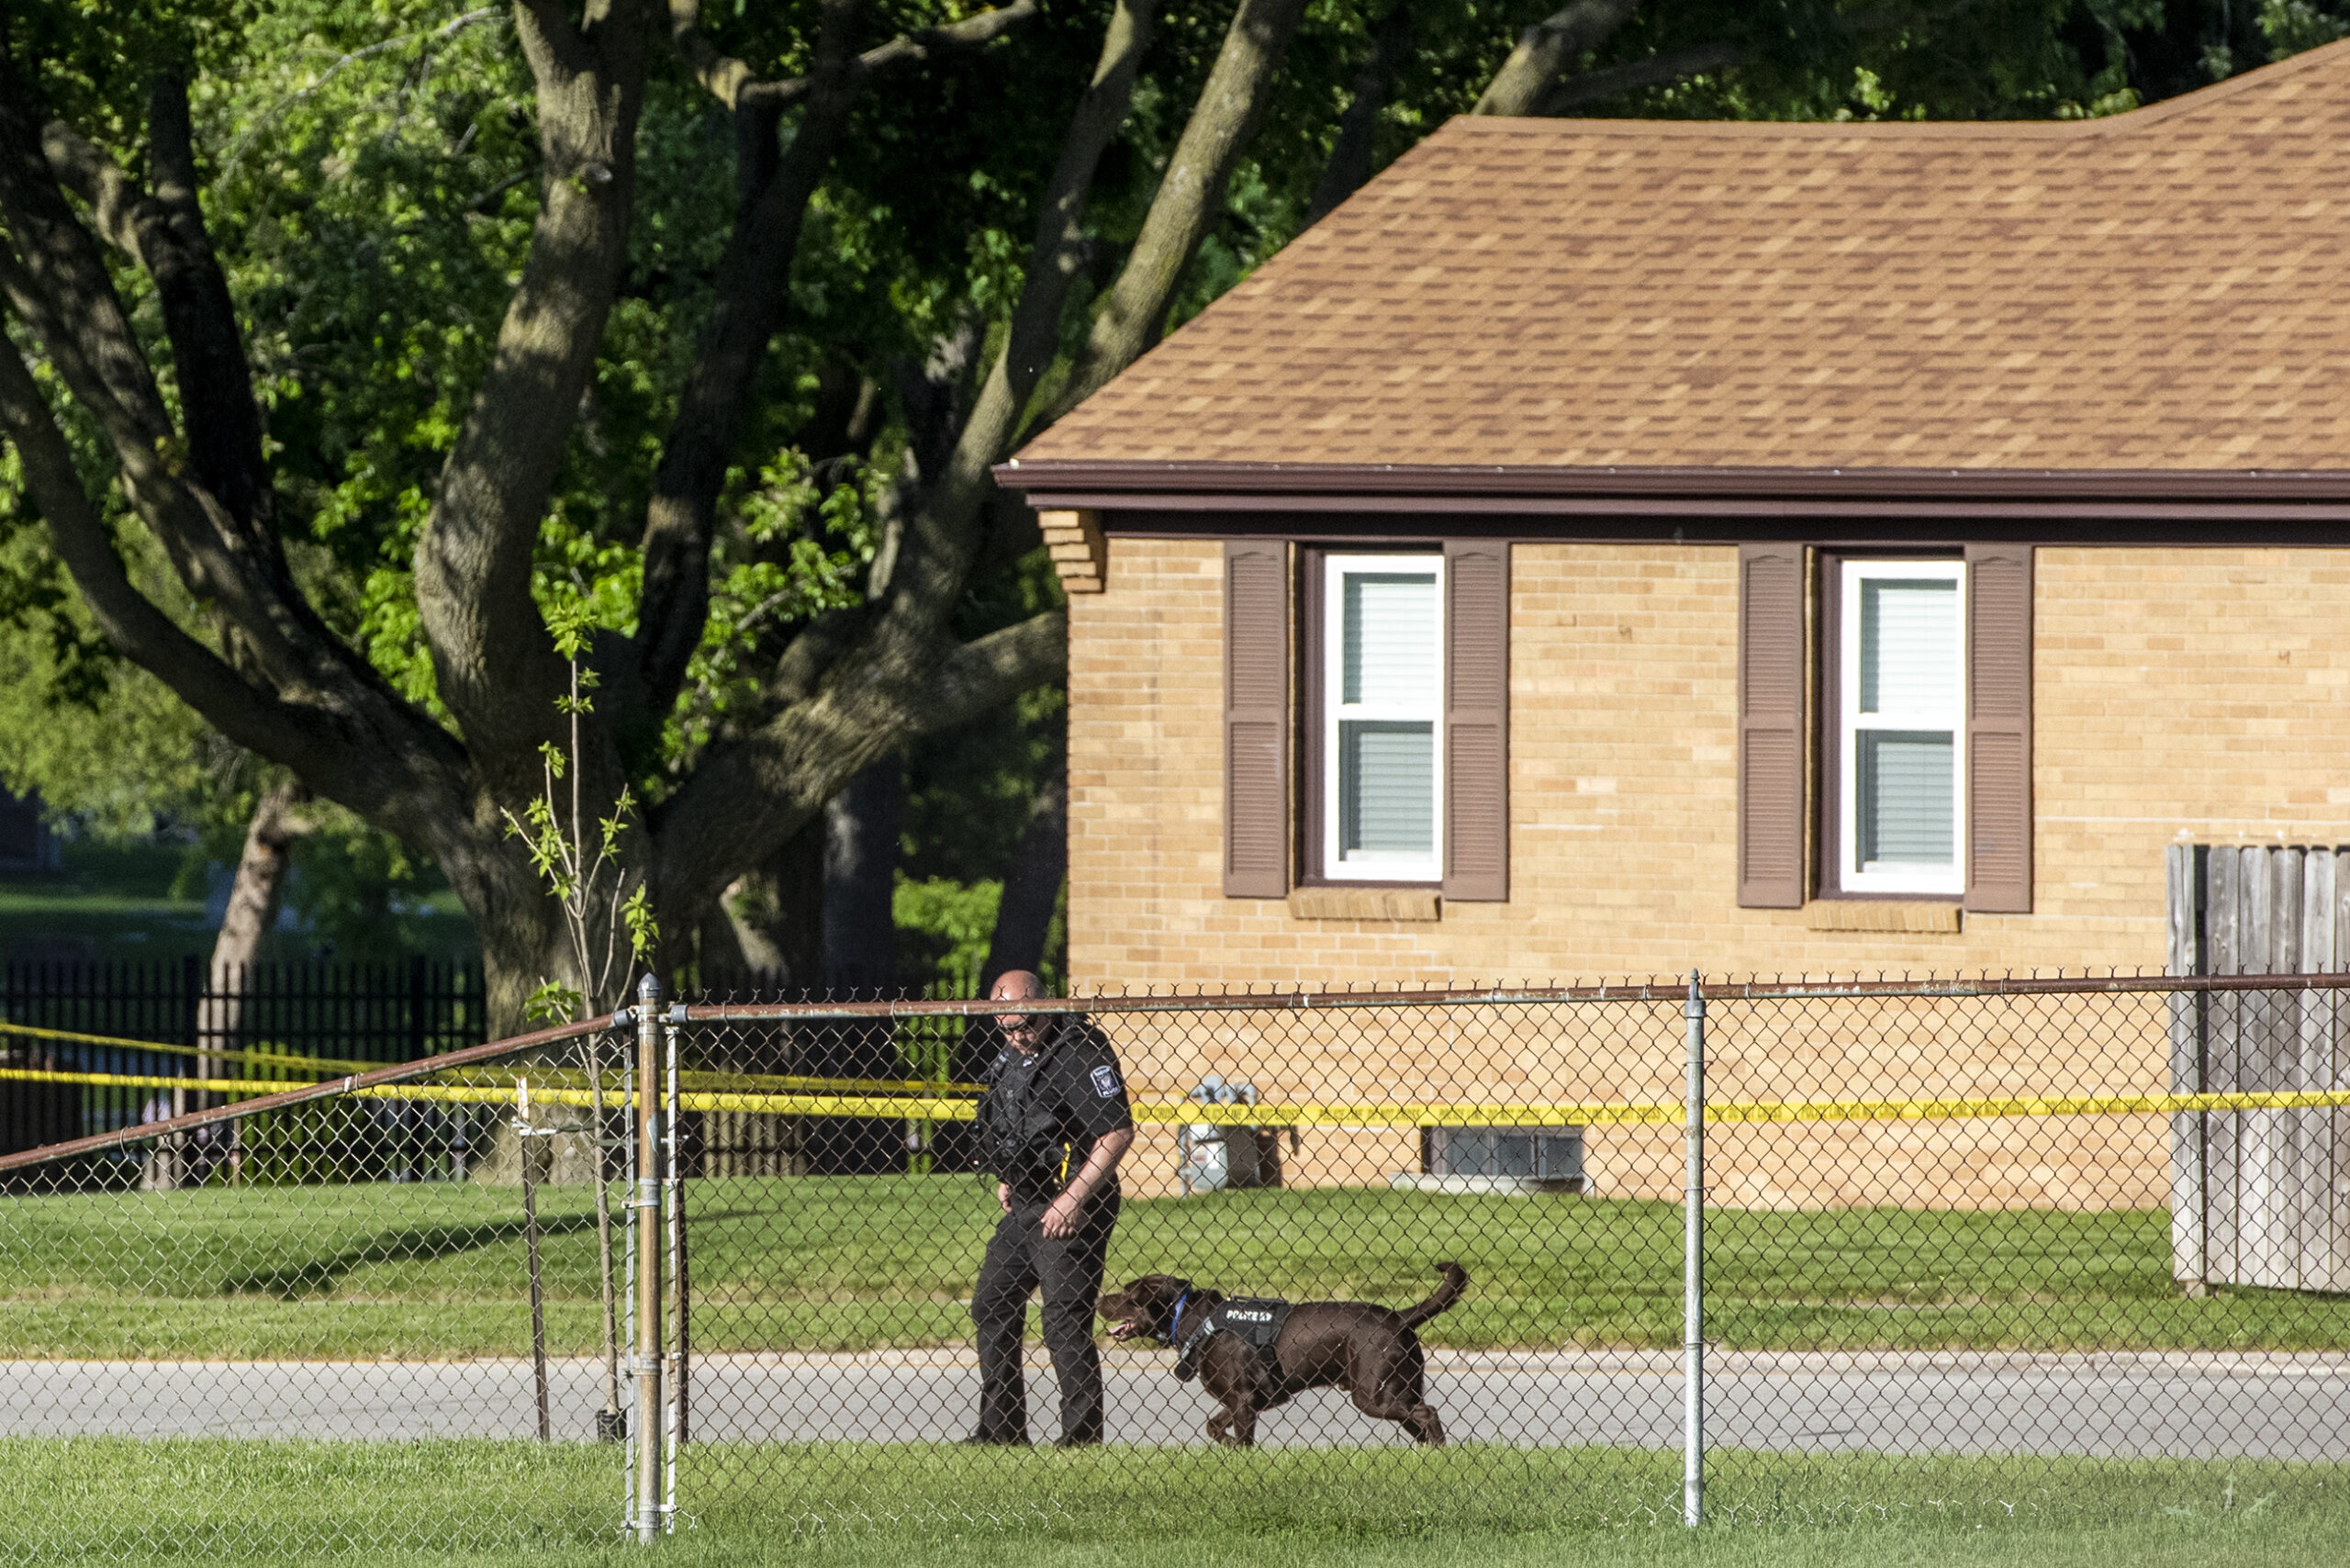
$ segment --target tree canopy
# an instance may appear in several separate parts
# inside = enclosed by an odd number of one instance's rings
[[[542,748],[565,734],[551,618],[588,624],[596,710],[577,761],[588,811],[632,800],[610,901],[647,889],[669,962],[682,961],[722,890],[775,860],[861,768],[1059,679],[1065,622],[1031,520],[992,489],[986,470],[1444,119],[1461,112],[1810,118],[2062,117],[2111,113],[2343,34],[2344,7],[2317,1],[1975,0],[1915,6],[1875,0],[1022,0],[990,7],[960,0],[166,0],[136,7],[19,0],[0,21],[0,655],[70,723],[126,724],[176,756],[190,722],[290,772],[446,874],[481,930],[501,1023],[565,963],[558,919],[506,823],[543,785]],[[102,750],[0,753],[12,778],[105,772]]]

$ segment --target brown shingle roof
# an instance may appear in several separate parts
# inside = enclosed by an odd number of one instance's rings
[[[1455,118],[1022,452],[1020,465],[1103,462],[2132,470],[2350,470],[2350,41],[2123,117],[2077,123],[1818,125]]]

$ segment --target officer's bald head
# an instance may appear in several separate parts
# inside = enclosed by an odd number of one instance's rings
[[[1035,973],[1023,969],[1013,969],[1005,972],[997,978],[991,989],[990,999],[996,1001],[1026,1001],[1041,997],[1046,993],[1042,982]]]
[[[1046,995],[1042,981],[1035,973],[1024,970],[1010,970],[999,976],[990,990],[990,1001],[1022,1002]],[[995,1021],[1012,1045],[1024,1052],[1034,1051],[1042,1036],[1046,1020],[1038,1015],[1021,1013],[996,1014]]]

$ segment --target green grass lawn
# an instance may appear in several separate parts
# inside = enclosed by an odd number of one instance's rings
[[[185,851],[173,845],[109,846],[73,840],[64,845],[62,875],[0,879],[0,952],[17,938],[50,941],[60,938],[87,940],[99,959],[111,961],[175,960],[191,954],[208,954],[213,940],[203,897],[173,896],[173,886]]]
[[[201,863],[190,870],[187,846],[167,843],[105,844],[73,838],[62,845],[62,870],[58,875],[0,878],[0,953],[22,939],[52,950],[61,937],[104,962],[175,962],[189,957],[209,957],[217,933],[207,915]],[[439,960],[463,960],[478,952],[470,924],[454,894],[442,887],[423,899],[401,922],[403,944]],[[299,958],[310,951],[312,937],[273,938],[263,950],[263,958]]]
[[[1781,1460],[1716,1484],[1717,1521],[1692,1534],[1678,1526],[1673,1456],[1569,1450],[1192,1453],[1155,1456],[1146,1467],[1126,1453],[974,1452],[933,1448],[695,1450],[679,1491],[688,1526],[645,1554],[613,1541],[621,1486],[614,1449],[481,1441],[370,1444],[0,1439],[12,1505],[0,1514],[0,1552],[9,1562],[166,1555],[272,1562],[333,1553],[349,1562],[785,1563],[863,1568],[1028,1563],[1187,1567],[1206,1559],[1280,1565],[1496,1563],[1766,1565],[1947,1563],[2317,1567],[2350,1553],[2350,1502],[2342,1468],[2040,1461],[2024,1470],[1998,1461]]]
[[[526,1350],[520,1193],[460,1183],[0,1197],[0,1356],[296,1357],[517,1355]],[[2167,1216],[2161,1212],[1987,1214],[1864,1209],[1818,1213],[1717,1212],[1709,1217],[1709,1334],[1729,1348],[2350,1348],[2350,1299],[2238,1289],[2188,1302],[2169,1283]],[[1672,1204],[1615,1200],[1482,1197],[1397,1193],[1382,1188],[1252,1192],[1128,1203],[1112,1251],[1113,1280],[1152,1271],[1187,1275],[1235,1293],[1413,1302],[1430,1288],[1438,1260],[1458,1259],[1474,1276],[1468,1299],[1423,1331],[1442,1346],[1670,1347],[1680,1340],[1680,1211]],[[720,1179],[689,1183],[695,1342],[703,1352],[958,1344],[968,1333],[965,1303],[992,1216],[991,1190],[971,1177]],[[577,1188],[541,1190],[551,1345],[558,1354],[593,1351],[598,1314],[590,1193]]]

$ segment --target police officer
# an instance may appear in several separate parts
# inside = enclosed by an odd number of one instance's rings
[[[1007,1013],[995,1015],[1008,1047],[994,1059],[978,1111],[983,1154],[999,1176],[1000,1220],[987,1248],[972,1303],[981,1383],[980,1419],[971,1443],[1019,1445],[1028,1441],[1021,1347],[1028,1296],[1041,1288],[1044,1336],[1062,1393],[1061,1447],[1098,1444],[1105,1428],[1102,1377],[1092,1327],[1110,1238],[1120,1208],[1115,1168],[1135,1137],[1123,1075],[1106,1038],[1081,1015]],[[1010,971],[994,982],[990,1000],[1013,1002],[1043,996],[1043,985],[1032,972]]]

